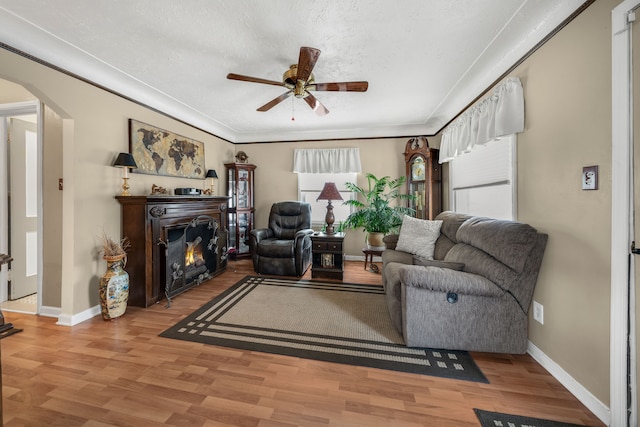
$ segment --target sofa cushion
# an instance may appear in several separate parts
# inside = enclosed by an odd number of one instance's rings
[[[441,232],[435,245],[434,255],[434,259],[439,260],[443,260],[448,252],[457,242],[456,235],[459,228],[467,219],[472,217],[469,215],[449,211],[445,211],[437,215],[435,219],[443,221],[441,228]]]
[[[433,260],[434,256],[435,243],[439,236],[442,224],[442,220],[422,220],[405,215],[402,224],[396,248],[396,250],[407,252],[428,259]]]
[[[295,249],[294,240],[265,239],[257,247],[257,254],[264,257],[275,258],[288,258],[292,259],[295,258]]]
[[[517,280],[519,275],[513,270],[490,255],[483,251],[470,245],[463,243],[457,243],[449,252],[445,258],[446,262],[456,262],[465,263],[464,271],[470,273],[480,275],[495,283],[503,289],[508,290],[510,284]]]
[[[477,217],[466,220],[459,228],[456,237],[458,242],[467,244],[482,250],[518,273],[522,272],[527,258],[537,242],[537,231],[532,227],[526,224],[512,221]],[[465,264],[469,264],[465,259]]]
[[[460,271],[464,270],[465,264],[460,262],[449,262],[442,260],[430,260],[417,256],[413,256],[413,265],[429,267],[429,266],[442,268]]]

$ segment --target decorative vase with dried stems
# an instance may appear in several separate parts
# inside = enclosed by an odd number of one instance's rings
[[[103,232],[101,239],[102,246],[101,251],[103,257],[107,262],[107,269],[100,281],[99,291],[102,316],[104,320],[113,320],[123,315],[126,310],[129,293],[129,274],[123,269],[126,265],[127,254],[130,244],[126,237],[119,241],[113,240]]]

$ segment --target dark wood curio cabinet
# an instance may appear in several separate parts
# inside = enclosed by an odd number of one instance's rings
[[[425,137],[417,137],[409,140],[406,144],[404,153],[406,168],[406,177],[407,193],[415,196],[415,200],[410,200],[408,206],[415,210],[415,217],[421,219],[427,219],[432,220],[442,211],[441,166],[438,162],[438,158],[439,150],[429,148],[428,142]]]
[[[229,250],[235,249],[235,252],[238,257],[247,257],[251,255],[249,244],[249,233],[254,227],[255,206],[254,191],[254,175],[255,165],[246,163],[225,163],[227,179],[227,195],[229,198],[228,217],[229,239]]]

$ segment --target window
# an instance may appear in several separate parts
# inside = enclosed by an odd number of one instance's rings
[[[516,138],[515,133],[483,145],[477,145],[469,152],[454,158],[449,162],[450,168],[451,209],[458,212],[501,219],[516,220],[516,214]]]
[[[298,173],[298,178],[299,200],[307,202],[311,204],[312,212],[312,225],[320,227],[325,223],[327,200],[315,201],[319,195],[326,182],[334,182],[344,200],[347,200],[353,197],[353,193],[347,190],[345,186],[347,182],[357,183],[357,173]],[[334,226],[336,226],[350,214],[350,206],[342,206],[342,201],[332,201],[333,209],[335,220]]]
[[[343,199],[347,200],[353,197],[352,193],[346,189],[345,183],[349,182],[357,183],[357,173],[362,171],[358,148],[331,148],[327,149],[294,149],[293,172],[298,174],[299,200],[310,203],[312,210],[312,225],[319,227],[325,223],[327,200],[316,201],[326,182],[334,182]],[[342,201],[332,201],[335,220],[334,227],[346,219],[350,212],[350,206],[342,206]]]

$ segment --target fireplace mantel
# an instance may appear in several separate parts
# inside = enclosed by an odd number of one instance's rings
[[[226,257],[223,256],[227,238],[227,211],[228,197],[210,196],[116,196],[122,207],[122,236],[128,238],[131,244],[126,269],[130,276],[129,305],[143,307],[147,307],[163,299],[167,280],[166,267],[166,254],[167,230],[183,225],[187,225],[194,219],[201,216],[208,216],[217,222],[222,235],[219,241],[220,246],[216,270],[211,273],[211,277],[222,273],[226,267]]]

